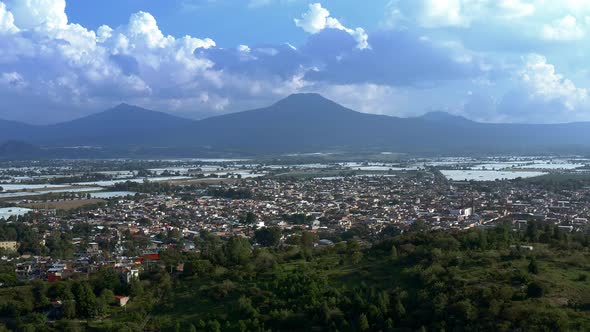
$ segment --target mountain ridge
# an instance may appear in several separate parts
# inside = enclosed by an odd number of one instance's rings
[[[67,122],[44,126],[38,126],[0,121],[0,128],[5,127],[6,131],[0,131],[0,141],[15,140],[46,147],[59,147],[89,145],[117,149],[152,148],[242,153],[247,154],[270,154],[294,152],[312,152],[330,149],[353,151],[380,149],[410,153],[508,153],[583,150],[590,150],[590,123],[550,124],[491,124],[475,122],[464,117],[443,112],[431,112],[417,117],[405,118],[357,112],[316,94],[293,94],[266,107],[216,116],[199,120],[192,120],[127,104],[120,104],[108,110]]]

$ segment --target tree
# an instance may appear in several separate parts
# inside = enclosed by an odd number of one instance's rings
[[[390,318],[388,318],[385,323],[386,329],[386,331],[393,331],[394,329],[394,323],[392,319]]]
[[[369,324],[367,317],[365,314],[361,314],[359,318],[359,330],[362,331],[368,331],[370,327]]]
[[[62,303],[62,317],[64,318],[71,319],[76,317],[76,305],[73,293],[72,294],[71,288],[69,284],[65,284],[66,286],[63,291],[63,292],[59,298],[61,299]]]
[[[49,300],[46,295],[47,291],[46,290],[45,283],[39,280],[36,280],[32,282],[32,290],[33,294],[34,302],[37,308],[43,308],[49,305]]]
[[[539,267],[537,262],[534,256],[530,260],[528,267],[528,269],[529,273],[536,274],[540,273],[539,272]]]
[[[96,297],[88,283],[84,282],[75,283],[73,287],[73,292],[76,303],[76,311],[78,316],[86,318],[92,318],[96,316],[97,312],[97,308]]]
[[[257,243],[264,247],[275,246],[279,244],[282,234],[281,229],[277,227],[267,227],[255,231],[254,237]]]
[[[543,297],[545,290],[544,286],[540,283],[535,281],[530,283],[527,287],[527,295],[530,297],[536,298]]]
[[[108,289],[104,289],[101,293],[99,298],[106,304],[109,305],[114,303],[115,301],[115,295],[112,290]]]
[[[477,311],[476,309],[470,301],[466,299],[458,302],[453,305],[452,310],[456,317],[464,321],[469,321],[473,320],[478,317],[477,316]]]
[[[241,265],[245,263],[249,260],[251,252],[251,247],[249,242],[246,238],[239,236],[234,236],[229,239],[225,246],[225,253],[230,262],[236,264]]]
[[[143,286],[140,280],[133,278],[129,286],[129,295],[136,297],[141,296],[144,292]]]
[[[186,262],[185,261],[183,269],[182,274],[184,277],[190,277],[196,274],[195,266],[194,262],[191,260],[190,260]]]
[[[534,222],[529,222],[527,226],[526,233],[526,237],[532,242],[537,242],[539,238],[539,232],[537,226],[538,225]]]
[[[347,242],[347,247],[346,249],[347,255],[350,260],[352,264],[358,264],[362,258],[362,252],[361,252],[359,243],[355,240],[350,240],[348,241]]]
[[[397,249],[395,245],[392,245],[390,252],[390,259],[394,260],[398,258],[398,254]]]
[[[277,264],[277,262],[275,256],[270,253],[266,251],[262,251],[257,254],[257,255],[255,259],[255,266],[256,266],[258,270],[262,271],[274,268]]]
[[[313,233],[309,232],[303,232],[300,239],[300,244],[302,248],[310,250],[312,249],[317,238],[317,235]]]
[[[116,273],[114,269],[112,268],[101,267],[98,272],[94,276],[93,281],[94,289],[98,295],[105,289],[109,289],[114,292],[118,292],[121,287],[121,281],[120,276]]]
[[[207,330],[211,332],[220,332],[221,330],[221,324],[216,320],[211,320],[213,321],[209,321],[207,325],[208,329]]]

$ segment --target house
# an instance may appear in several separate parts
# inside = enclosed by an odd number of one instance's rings
[[[15,241],[0,241],[0,249],[6,250],[9,251],[17,251],[18,247],[18,243]]]
[[[126,296],[115,295],[116,302],[115,303],[117,306],[122,307],[126,306],[126,305],[130,299],[130,297]]]
[[[62,268],[56,267],[58,268],[51,268],[48,270],[47,271],[47,281],[51,283],[53,282],[62,280],[64,276],[64,269]]]
[[[99,244],[95,242],[90,242],[92,243],[88,243],[87,252],[90,253],[94,253],[99,252]]]
[[[125,281],[127,284],[131,283],[132,280],[139,280],[139,269],[127,268],[124,274]]]

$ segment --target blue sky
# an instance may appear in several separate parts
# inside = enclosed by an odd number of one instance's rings
[[[186,117],[197,118],[265,106],[292,93],[317,92],[357,111],[406,117],[441,110],[486,122],[565,122],[590,120],[588,45],[590,22],[590,0],[370,0],[329,0],[324,1],[284,0],[0,0],[0,118],[36,123],[51,123],[79,117],[125,102]]]

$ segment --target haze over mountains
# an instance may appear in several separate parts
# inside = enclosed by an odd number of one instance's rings
[[[197,121],[185,119],[124,104],[103,112],[72,121],[46,126],[38,126],[9,121],[0,121],[0,141],[6,142],[0,148],[0,158],[40,157],[44,155],[93,157],[99,150],[101,158],[112,152],[117,155],[125,155],[125,151],[135,151],[143,149],[146,154],[152,149],[175,151],[180,155],[201,152],[232,153],[245,155],[329,151],[363,151],[367,150],[435,154],[572,152],[582,151],[590,146],[590,123],[550,124],[537,125],[517,124],[491,124],[479,123],[443,112],[433,112],[417,118],[402,118],[356,112],[315,94],[296,94],[279,101],[269,107],[219,116]],[[79,146],[93,146],[81,154]]]

